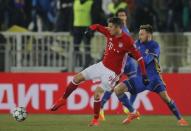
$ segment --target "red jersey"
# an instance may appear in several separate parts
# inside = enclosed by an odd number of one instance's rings
[[[109,32],[104,26],[97,24],[90,26],[90,29],[95,30],[103,34],[104,34],[107,39],[107,43],[102,62],[103,62],[104,66],[115,72],[115,73],[119,75],[119,74],[123,73],[123,71],[126,61],[127,58],[126,57],[128,53],[131,53],[136,60],[137,60],[140,65],[142,73],[142,74],[146,75],[146,72],[144,62],[139,52],[136,48],[134,42],[134,41],[130,36],[123,32],[122,33],[120,36],[112,36]]]

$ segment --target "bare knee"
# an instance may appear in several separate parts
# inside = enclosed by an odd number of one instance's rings
[[[94,100],[100,100],[101,95],[97,93],[94,93]]]
[[[73,81],[74,83],[79,84],[84,81],[85,81],[85,77],[80,73],[78,73],[78,74],[74,76]]]
[[[121,83],[117,85],[114,89],[115,94],[118,96],[122,94],[123,94],[123,93],[128,91],[126,85],[123,83]]]
[[[100,100],[101,96],[102,95],[104,91],[101,87],[97,87],[94,93],[94,100]]]

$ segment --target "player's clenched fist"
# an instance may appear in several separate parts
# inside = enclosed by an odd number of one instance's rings
[[[84,33],[87,38],[89,38],[93,37],[94,31],[93,29],[92,31],[92,29],[88,27]]]

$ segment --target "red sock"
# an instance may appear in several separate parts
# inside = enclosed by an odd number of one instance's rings
[[[64,99],[67,99],[70,95],[78,86],[78,85],[73,82],[70,82],[68,86],[67,86],[63,96]]]
[[[96,101],[94,99],[94,119],[98,119],[99,117],[100,110],[101,106],[101,101],[100,100]]]

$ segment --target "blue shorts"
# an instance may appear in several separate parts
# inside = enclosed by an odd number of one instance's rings
[[[162,79],[158,76],[153,76],[151,80],[150,78],[150,82],[146,87],[143,83],[142,80],[142,76],[137,76],[128,80],[123,81],[126,86],[127,86],[128,90],[131,94],[137,94],[146,90],[153,91],[151,92],[159,93],[163,91],[166,91],[166,87],[165,84]]]

